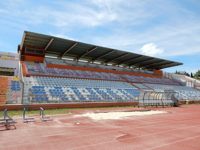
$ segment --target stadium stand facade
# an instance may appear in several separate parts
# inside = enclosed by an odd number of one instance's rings
[[[14,53],[10,53],[0,52],[0,75],[1,75],[19,76],[19,68],[20,64],[19,59],[19,55]]]
[[[25,31],[21,44],[18,48],[19,55],[14,55],[8,54],[0,56],[0,67],[15,70],[12,74],[7,73],[7,77],[4,73],[0,78],[0,86],[2,87],[0,91],[0,105],[7,104],[21,104],[61,103],[84,103],[97,102],[101,103],[112,102],[137,102],[144,105],[171,105],[178,100],[191,100],[196,101],[200,100],[200,91],[194,87],[188,86],[176,78],[163,73],[160,69],[180,65],[182,63],[142,55],[116,50],[89,44],[59,38]]]
[[[12,53],[0,52],[0,91],[0,105],[3,105],[7,103],[12,103],[17,104],[21,103],[22,96],[21,83],[19,78],[20,74],[19,65],[20,67],[19,55],[14,53]]]

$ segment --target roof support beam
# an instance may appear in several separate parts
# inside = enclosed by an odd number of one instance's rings
[[[174,66],[175,66],[179,65],[176,63],[170,62],[172,63],[162,65],[157,68],[157,69],[161,69]]]
[[[93,47],[85,52],[85,53],[82,54],[75,59],[79,60],[82,56],[83,57],[87,55],[91,52],[97,49],[99,47],[94,46],[96,47]]]
[[[104,53],[104,54],[97,57],[91,60],[92,61],[94,61],[101,58],[106,56],[109,55],[109,54],[114,52],[114,50],[111,50],[111,51]]]
[[[77,45],[78,43],[77,42],[73,44],[62,54],[61,53],[61,58],[65,55]]]
[[[150,65],[146,65],[143,67],[148,68],[155,68],[157,65],[158,67],[162,65],[171,64],[172,62],[165,61],[161,61],[161,62],[149,64]]]
[[[141,56],[137,58],[132,61],[129,61],[131,62],[127,65],[131,66],[135,64],[136,62],[137,64],[139,60],[140,62],[144,60],[146,60],[144,59],[148,56],[143,56],[144,55]],[[143,57],[144,57],[142,60],[140,59]]]
[[[115,60],[120,59],[118,58],[122,58],[130,54],[128,53],[124,53],[126,54],[123,54],[114,58],[107,61],[105,61],[105,63],[112,62]]]
[[[153,61],[154,63],[155,59],[156,58],[147,58],[146,60],[142,61],[138,61],[130,65],[132,66],[133,65],[142,66],[144,64],[148,64]],[[158,61],[158,60],[157,59],[157,61]]]
[[[47,50],[52,43],[54,39],[55,38],[51,38],[49,42],[47,44],[44,49],[44,51],[48,51]]]
[[[136,56],[126,60],[119,62],[118,65],[128,62],[134,59],[134,60],[138,60],[136,59],[140,58],[144,56],[141,55],[137,56]]]
[[[150,64],[142,65],[145,67],[152,66],[153,65],[157,65],[161,64],[166,63],[166,61],[160,60],[159,62],[155,62]]]

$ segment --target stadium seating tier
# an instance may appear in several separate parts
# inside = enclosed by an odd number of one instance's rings
[[[62,78],[42,77],[26,77],[25,79],[24,77],[25,83],[25,88],[24,99],[26,99],[26,101],[34,103],[34,102],[45,103],[49,102],[53,103],[74,102],[87,102],[96,101],[100,102],[111,101],[111,102],[118,101],[137,101],[140,93],[139,90],[130,84],[129,83],[121,82],[95,80],[75,79]]]
[[[123,81],[135,83],[146,83],[163,84],[178,85],[178,83],[166,78],[153,78],[141,76],[127,75],[122,74],[118,74],[103,72],[86,71],[78,70],[65,69],[51,68],[47,68],[44,64],[38,63],[34,63],[26,62],[27,70],[28,68],[28,73],[31,75],[39,75],[52,76],[56,76],[70,78],[77,78],[90,79],[94,79],[118,81]]]

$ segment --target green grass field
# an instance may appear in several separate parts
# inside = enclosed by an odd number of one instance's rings
[[[63,109],[53,109],[45,110],[45,114],[48,115],[62,114],[66,114],[69,113],[69,109],[65,108]],[[24,111],[18,110],[16,111],[14,110],[10,111],[8,111],[8,115],[11,117],[16,116],[22,116],[23,112]],[[34,115],[39,115],[39,110],[30,110],[32,111],[27,111],[26,114],[31,116]],[[0,115],[0,117],[3,117],[3,110]]]
[[[114,107],[106,107],[90,108],[71,108],[55,109],[49,109],[45,110],[45,114],[48,115],[66,114],[71,113],[71,111],[76,110],[81,110],[88,109],[86,110],[102,109],[112,109],[121,108],[134,107],[132,106],[124,106],[122,107],[116,106]],[[10,110],[12,111],[8,111],[8,115],[11,117],[16,116],[22,116],[23,112],[22,110]],[[39,110],[30,110],[32,111],[27,111],[26,113],[28,116],[39,115]],[[0,118],[4,117],[3,116],[3,111],[0,111]]]

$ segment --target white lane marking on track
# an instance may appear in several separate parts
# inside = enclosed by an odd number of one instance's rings
[[[149,134],[138,136],[131,137],[129,138],[125,138],[130,140],[131,139],[132,139],[140,137],[150,136],[169,132],[176,130],[181,130],[179,129],[184,130],[189,128],[198,127],[200,126],[200,125],[196,125],[198,126],[190,126],[182,128],[175,129],[167,130],[160,132]],[[105,144],[116,142],[116,141],[114,138],[113,140],[102,142],[92,144],[85,146],[81,146],[73,148],[71,149],[74,150],[85,148],[89,148],[88,147],[100,145]],[[200,136],[199,134],[198,136]]]
[[[164,147],[165,146],[171,145],[177,143],[189,140],[194,139],[200,137],[200,135],[196,135],[198,136],[193,136],[185,138],[178,140],[173,141],[175,142],[171,142],[157,146],[156,146],[148,149],[151,150]]]

